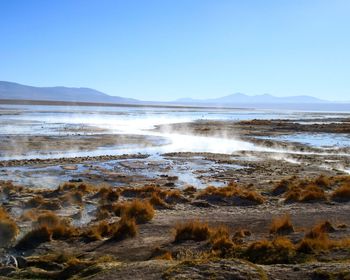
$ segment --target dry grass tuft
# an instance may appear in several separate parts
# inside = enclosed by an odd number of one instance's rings
[[[0,209],[0,247],[6,247],[10,245],[15,239],[18,235],[19,231],[18,227],[16,223],[1,206]]]
[[[50,239],[68,239],[79,235],[79,231],[75,228],[70,225],[68,221],[60,218],[53,212],[49,211],[45,211],[37,216],[30,217],[37,220],[33,224],[33,229],[29,232],[17,243],[16,248],[23,250],[35,248],[42,243],[47,242],[52,240]]]
[[[243,243],[243,239],[246,237],[251,236],[252,232],[246,229],[238,229],[238,230],[234,232],[232,239],[234,242],[238,244]]]
[[[157,260],[166,260],[170,261],[174,259],[173,258],[172,252],[171,252],[167,250],[159,248],[161,247],[157,247],[153,250],[151,258]]]
[[[207,223],[203,223],[195,220],[196,221],[190,221],[183,224],[180,224],[175,227],[175,242],[180,242],[188,240],[201,241],[207,240],[210,238],[211,232],[211,231]]]
[[[230,231],[228,227],[224,226],[217,226],[219,227],[210,228],[210,242],[212,245],[212,249],[215,255],[217,255],[221,257],[224,257],[231,254],[236,247],[236,245],[230,237]]]
[[[286,194],[285,195],[285,201],[288,202],[307,202],[305,203],[319,202],[327,200],[326,194],[325,194],[324,190],[320,188],[320,187],[313,183],[305,183],[307,184],[302,184],[298,186],[295,186],[288,190]]]
[[[111,225],[106,221],[101,221],[99,223],[89,227],[88,229],[83,232],[82,232],[80,236],[84,238],[87,241],[93,241],[100,240],[111,235],[113,232],[113,225]]]
[[[56,226],[60,224],[60,219],[55,213],[51,212],[47,212],[47,213],[39,215],[37,219],[37,225],[38,227],[42,227],[47,226],[45,227],[51,228]]]
[[[308,237],[304,237],[298,244],[297,247],[297,251],[300,252],[308,254],[313,253],[316,251],[323,250],[328,250],[331,246],[332,242],[329,239],[328,235],[324,233],[320,234],[317,235],[319,236],[313,236],[312,238]]]
[[[322,188],[329,188],[331,184],[331,182],[330,178],[322,174],[323,175],[321,175],[317,178],[314,180],[314,183],[318,186]]]
[[[291,187],[295,185],[295,181],[298,179],[294,176],[293,177],[286,179],[280,180],[282,181],[277,182],[272,190],[272,195],[276,195],[275,196],[283,194],[288,191]]]
[[[173,256],[172,256],[171,252],[166,252],[163,254],[155,257],[156,260],[165,260],[169,261],[173,260]]]
[[[110,187],[101,187],[97,193],[92,197],[96,198],[100,198],[100,203],[112,203],[117,202],[120,196],[120,192],[119,189],[114,188]]]
[[[245,257],[250,261],[261,264],[291,263],[296,255],[295,246],[288,238],[279,236],[272,241],[266,240],[262,240],[254,242],[248,246],[248,247],[243,254],[244,258]]]
[[[162,194],[162,190],[159,186],[151,185],[144,185],[146,186],[135,188],[124,188],[121,190],[121,194],[126,197],[131,197],[148,198],[154,193],[155,193],[159,194],[163,199],[164,197]]]
[[[24,206],[27,208],[38,208],[46,210],[57,210],[62,208],[61,201],[57,199],[43,199],[45,198],[41,195],[38,195],[30,199],[26,202]]]
[[[197,192],[197,189],[193,186],[187,186],[183,191],[183,193],[188,194],[192,194]]]
[[[16,245],[15,248],[21,250],[25,250],[32,249],[45,242],[51,241],[52,236],[52,232],[46,227],[39,227],[41,228],[36,228],[29,232],[23,237],[19,241]]]
[[[21,186],[19,186],[12,184],[14,183],[10,181],[6,181],[0,180],[0,192],[1,192],[7,195],[7,196],[11,196],[11,195],[20,193],[25,189]]]
[[[166,190],[161,193],[162,196],[164,196],[165,201],[170,204],[181,203],[187,202],[188,200],[181,194],[180,190],[176,189],[174,190]]]
[[[236,247],[236,245],[230,238],[226,237],[222,237],[217,239],[212,242],[212,249],[215,255],[217,255],[221,257],[232,255],[233,252]]]
[[[68,221],[60,218],[53,212],[46,212],[45,214],[39,215],[35,224],[36,228],[47,228],[51,234],[52,238],[55,239],[66,239],[78,235],[78,230],[70,225]]]
[[[78,190],[74,190],[67,192],[61,196],[61,200],[64,205],[74,205],[76,204],[81,205],[83,202],[83,198],[84,194],[82,191]]]
[[[314,228],[322,232],[326,232],[329,233],[334,232],[336,231],[333,225],[328,221],[325,221],[318,223]]]
[[[128,219],[124,217],[115,225],[115,228],[112,235],[111,240],[118,241],[124,240],[124,239],[128,238],[132,238],[136,236],[138,232],[138,228],[136,222],[134,218],[130,218]]]
[[[304,237],[299,243],[297,246],[297,250],[298,252],[307,253],[312,253],[315,251],[324,250],[328,250],[332,248],[337,247],[338,243],[329,239],[328,233],[330,232],[334,232],[335,230],[334,228],[329,221],[325,221],[320,223],[319,223],[313,227],[310,231],[306,233]]]
[[[277,234],[282,235],[289,234],[295,231],[291,221],[290,216],[286,214],[286,215],[283,216],[272,220],[272,221],[269,232],[271,233],[269,234]]]
[[[28,208],[37,208],[45,202],[44,198],[40,195],[38,195],[30,199],[25,203],[25,207]]]
[[[302,240],[298,243],[296,247],[297,251],[302,253],[309,254],[313,253],[317,251],[324,251],[329,250],[335,248],[350,248],[350,238],[345,238],[337,240],[330,240],[328,233],[336,231],[335,229],[329,221],[325,221],[317,224],[308,232],[307,232]]]
[[[130,219],[134,219],[138,223],[145,223],[153,219],[155,213],[154,210],[153,206],[148,201],[144,200],[135,199],[130,202],[126,202],[122,205],[121,210],[121,217],[123,218]]]
[[[146,199],[144,198],[150,199],[153,197],[151,196],[156,196],[160,198],[169,204],[182,203],[189,201],[182,195],[181,191],[175,189],[160,188],[159,186],[151,185],[145,185],[144,187],[134,188],[124,188],[121,192],[123,196],[128,197],[134,197]]]
[[[349,202],[350,200],[350,183],[346,183],[342,185],[334,191],[333,192],[331,195],[331,199],[334,201],[339,202]]]
[[[81,192],[85,194],[88,193],[96,192],[98,189],[97,187],[90,184],[84,183],[85,182],[79,183],[68,182],[61,184],[56,191],[59,192],[66,192],[77,191]]]
[[[223,225],[219,225],[221,226],[211,227],[210,228],[210,242],[213,243],[217,240],[224,238],[229,239],[230,237],[230,230],[227,226]]]
[[[210,186],[203,190],[197,197],[201,199],[208,200],[212,202],[225,202],[234,205],[251,205],[262,204],[265,200],[260,194],[253,190],[244,189],[235,183],[230,183],[229,186],[216,188],[217,187]]]
[[[202,241],[209,240],[211,244],[219,244],[219,241],[222,242],[225,240],[228,242],[232,242],[230,239],[230,232],[229,228],[223,225],[214,227],[211,227],[206,223],[201,222],[197,220],[193,220],[182,224],[178,224],[175,228],[175,238],[174,242],[182,242],[188,240],[198,241]]]
[[[150,199],[149,200],[150,204],[154,207],[158,209],[167,209],[171,207],[160,197],[158,193],[153,193]]]

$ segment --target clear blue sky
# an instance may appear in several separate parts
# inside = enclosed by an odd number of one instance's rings
[[[147,100],[171,100],[182,97],[202,98],[217,97],[237,92],[251,95],[268,93],[279,96],[298,95],[304,94],[332,100],[350,100],[350,0],[292,0],[288,1],[246,0],[82,0],[0,0],[0,79],[38,86],[49,86],[58,85],[91,87],[110,94]]]

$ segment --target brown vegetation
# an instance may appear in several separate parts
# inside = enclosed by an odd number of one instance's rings
[[[138,232],[138,228],[134,218],[132,218],[128,219],[124,217],[116,224],[116,227],[112,235],[111,240],[118,241],[119,241],[123,240],[127,238],[131,238],[136,236]]]
[[[3,194],[10,195],[17,194],[23,191],[23,186],[19,186],[12,184],[14,183],[10,181],[6,181],[0,180],[0,192],[5,193]]]
[[[289,190],[295,183],[295,181],[298,179],[294,176],[290,177],[292,178],[284,179],[276,183],[271,193],[276,196],[279,195],[283,194]]]
[[[113,232],[113,225],[111,225],[106,221],[100,221],[100,222],[96,224],[91,226],[83,232],[82,232],[80,236],[82,237],[87,241],[92,241],[101,240],[102,238],[110,236]]]
[[[230,237],[230,231],[228,227],[222,225],[214,227],[211,227],[206,223],[201,222],[197,220],[193,220],[182,224],[178,224],[175,228],[175,238],[174,242],[178,243],[189,240],[198,241],[198,242],[202,241],[209,240],[213,247],[213,250],[219,250],[223,252],[230,248],[231,249],[234,245]]]
[[[130,219],[134,219],[138,223],[144,223],[150,221],[154,216],[154,209],[152,205],[148,201],[144,200],[135,199],[130,202],[125,202],[121,207],[121,217],[123,218]]]
[[[60,192],[65,192],[78,191],[84,193],[84,194],[89,193],[95,192],[99,189],[97,187],[90,184],[84,183],[85,182],[81,183],[66,182],[59,186],[57,190],[55,191]]]
[[[304,253],[311,253],[322,250],[327,250],[338,247],[349,247],[350,244],[349,239],[331,240],[329,237],[328,233],[336,231],[329,221],[325,221],[317,224],[308,232],[306,233],[304,237],[297,246],[297,251]]]
[[[183,193],[188,194],[192,194],[197,192],[197,188],[196,188],[193,186],[188,186],[184,188]]]
[[[61,197],[61,201],[62,201],[64,205],[74,205],[76,204],[81,205],[83,202],[83,198],[84,194],[82,191],[78,190],[75,190],[67,192]]]
[[[290,216],[286,214],[286,215],[283,216],[275,219],[274,218],[270,226],[270,231],[269,229],[270,234],[277,234],[281,235],[288,234],[295,231],[291,221]]]
[[[19,231],[18,227],[16,223],[1,206],[0,209],[0,247],[5,247],[11,244],[15,239],[19,232]]]
[[[257,241],[250,244],[247,249],[243,252],[243,256],[249,260],[255,263],[266,264],[285,263],[289,263],[293,262],[293,260],[296,254],[295,247],[293,243],[289,239],[285,237],[278,237],[272,241],[266,240]]]
[[[52,234],[47,227],[39,227],[41,228],[36,228],[32,230],[22,237],[16,245],[15,248],[21,250],[25,250],[32,249],[36,247],[42,243],[50,241],[52,237]]]
[[[22,250],[34,248],[40,244],[44,242],[50,241],[52,239],[67,239],[79,235],[79,231],[75,228],[71,226],[67,220],[64,220],[58,217],[54,212],[47,211],[42,214],[38,215],[35,223],[33,223],[33,229],[26,234],[18,243],[15,247]]]
[[[171,207],[160,197],[158,193],[153,193],[149,201],[153,207],[157,208],[158,209],[166,209]]]
[[[314,183],[318,186],[322,188],[329,188],[331,184],[331,178],[328,177],[322,174],[314,180]]]
[[[265,200],[260,194],[253,190],[244,189],[235,183],[231,183],[227,186],[218,188],[211,186],[208,187],[198,194],[198,198],[211,201],[212,202],[226,202],[230,204],[237,205],[250,205],[262,204]]]
[[[242,239],[248,236],[251,236],[251,232],[249,230],[245,229],[240,229],[234,232],[236,233],[233,234],[233,238],[232,238],[235,243],[242,243]]]
[[[275,187],[273,188],[271,193],[274,195],[278,195],[285,194],[285,202],[316,202],[323,201],[327,200],[327,196],[324,190],[339,187],[331,193],[331,200],[339,202],[346,202],[350,201],[350,176],[346,176],[342,175],[338,176],[331,176],[320,175],[319,177],[312,179],[299,179],[294,176],[288,179],[284,179],[276,183]]]
[[[350,200],[350,183],[345,183],[339,187],[331,194],[331,198],[333,201],[342,202],[349,202]]]
[[[308,202],[306,203],[318,202],[327,200],[326,194],[325,194],[324,190],[320,188],[320,187],[313,183],[310,183],[305,185],[304,187],[301,183],[299,186],[294,186],[292,187],[286,192],[285,197],[285,201],[288,202]]]
[[[210,237],[210,231],[211,231],[207,223],[203,223],[198,221],[189,221],[189,222],[182,224],[177,225],[175,228],[175,242],[180,242],[188,240],[201,241],[208,240]]]
[[[25,207],[30,208],[36,208],[38,207],[45,202],[44,198],[40,195],[38,195],[30,199],[25,203]]]
[[[103,203],[113,203],[118,201],[120,195],[120,191],[118,189],[110,187],[101,187],[97,193],[92,197],[95,198],[100,198],[102,204]]]

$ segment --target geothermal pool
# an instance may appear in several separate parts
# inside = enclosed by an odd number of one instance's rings
[[[268,137],[244,135],[229,126],[225,130],[225,122],[229,124],[252,120],[285,120],[305,124],[341,123],[345,119],[349,118],[350,114],[339,112],[313,112],[240,109],[198,108],[122,107],[82,107],[19,105],[1,105],[0,111],[0,180],[12,180],[21,184],[34,187],[56,187],[59,183],[70,180],[86,180],[95,183],[105,182],[117,185],[129,185],[137,181],[141,184],[154,183],[181,187],[189,184],[201,188],[209,185],[221,186],[232,180],[239,180],[256,172],[266,175],[271,172],[289,173],[295,168],[305,169],[310,168],[317,171],[337,170],[346,174],[350,168],[349,156],[350,140],[348,134],[314,133],[291,131],[287,134],[277,134]],[[188,128],[197,121],[207,123],[208,127],[204,124],[200,132],[213,128],[212,121],[223,122],[222,129],[215,134],[195,133]],[[184,129],[178,130],[175,124],[180,124]],[[128,155],[120,159],[108,158]],[[284,171],[278,171],[281,166]],[[171,181],[172,176],[177,180]]]
[[[235,137],[226,137],[225,133],[208,137],[184,134],[173,130],[159,132],[152,130],[158,125],[178,123],[188,123],[200,120],[217,120],[234,121],[258,119],[290,119],[294,120],[307,119],[326,119],[344,117],[346,113],[332,113],[306,112],[255,110],[225,109],[153,108],[119,107],[81,107],[18,105],[1,105],[0,110],[0,137],[10,140],[16,136],[25,139],[30,136],[45,136],[71,139],[72,144],[79,137],[91,135],[111,134],[117,137],[124,135],[135,135],[155,138],[153,145],[143,145],[136,143],[127,143],[112,145],[98,145],[93,149],[84,150],[77,146],[72,145],[67,149],[44,151],[40,151],[40,144],[44,147],[45,143],[40,143],[37,150],[23,152],[18,144],[10,151],[0,150],[0,160],[19,159],[109,155],[137,153],[159,154],[173,152],[204,152],[229,154],[240,150],[282,152],[281,150],[260,146],[240,139],[239,134]],[[329,141],[335,145],[337,140],[327,139],[324,135],[316,137],[310,134],[282,137],[281,140],[305,142],[311,145],[319,146],[319,144]],[[341,140],[341,146],[349,146],[350,138],[344,136]]]

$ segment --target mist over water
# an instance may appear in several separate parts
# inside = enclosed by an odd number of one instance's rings
[[[70,136],[73,144],[76,137],[83,135],[113,134],[116,138],[125,135],[136,135],[160,139],[157,145],[145,147],[137,144],[128,144],[104,147],[99,147],[91,151],[87,151],[76,149],[65,151],[50,151],[50,153],[39,152],[31,153],[22,153],[20,146],[15,154],[10,154],[0,151],[0,159],[9,159],[51,158],[64,157],[110,155],[141,153],[154,154],[174,152],[204,152],[230,154],[237,151],[259,151],[276,152],[276,156],[282,158],[281,154],[291,152],[285,150],[263,147],[239,139],[239,135],[228,138],[224,133],[209,137],[191,135],[187,133],[180,133],[174,130],[157,131],[153,129],[158,125],[181,123],[187,123],[199,120],[228,120],[232,121],[258,119],[290,119],[313,118],[317,119],[329,117],[339,117],[339,113],[330,113],[324,114],[313,112],[273,111],[263,110],[214,109],[164,108],[106,107],[75,107],[53,106],[10,106],[2,106],[0,118],[1,128],[0,135],[28,137],[29,135],[64,136]]]

